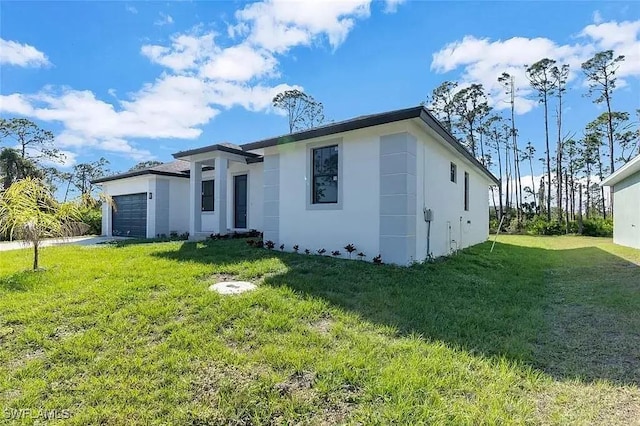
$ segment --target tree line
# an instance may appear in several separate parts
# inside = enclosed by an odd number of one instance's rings
[[[456,81],[445,81],[433,90],[424,104],[463,145],[504,183],[493,196],[493,212],[497,221],[522,229],[526,221],[538,216],[564,225],[568,233],[571,222],[586,217],[610,217],[614,208],[611,196],[608,203],[604,188],[598,183],[640,152],[640,133],[637,120],[640,116],[640,109],[633,113],[615,110],[614,96],[617,81],[616,72],[625,58],[621,55],[615,56],[612,50],[597,52],[593,57],[581,64],[581,71],[588,86],[584,95],[594,103],[603,106],[604,112],[596,116],[581,129],[567,129],[563,122],[568,82],[571,70],[569,65],[545,58],[525,67],[526,83],[543,109],[544,151],[539,153],[531,140],[520,133],[516,122],[515,105],[518,88],[514,77],[504,71],[496,81],[503,87],[509,103],[507,112],[499,111],[489,105],[488,95],[482,84],[475,83],[462,87]],[[544,173],[538,183],[534,178],[534,164],[537,160],[541,162]],[[523,176],[528,172],[532,181],[523,182]]]

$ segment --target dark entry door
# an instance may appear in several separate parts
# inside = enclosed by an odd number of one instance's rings
[[[238,175],[234,177],[234,228],[247,228],[247,175]]]
[[[115,205],[113,209],[112,222],[112,235],[117,236],[128,236],[133,237],[146,238],[147,232],[147,193],[133,194],[114,196],[113,201]]]

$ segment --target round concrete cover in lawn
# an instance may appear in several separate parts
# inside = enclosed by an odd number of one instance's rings
[[[217,292],[221,294],[237,294],[253,290],[257,287],[255,285],[249,282],[235,281],[230,281],[228,282],[221,282],[214,284],[209,287],[209,290]]]

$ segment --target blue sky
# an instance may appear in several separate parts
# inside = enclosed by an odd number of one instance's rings
[[[614,109],[631,112],[640,107],[640,2],[508,2],[346,1],[286,2],[267,0],[260,2],[3,2],[0,6],[0,114],[4,117],[24,116],[55,132],[58,146],[67,153],[67,165],[107,157],[113,171],[124,171],[139,161],[149,159],[169,161],[174,151],[220,142],[244,143],[287,132],[286,119],[273,111],[269,103],[275,93],[291,87],[299,87],[324,103],[326,118],[338,121],[364,114],[417,105],[443,80],[483,83],[491,91],[490,101],[497,108],[507,107],[495,81],[502,71],[514,73],[519,90],[517,122],[523,142],[531,140],[543,156],[542,112],[526,88],[523,66],[547,56],[573,66],[565,115],[567,131],[579,132],[603,110],[581,95],[587,92],[578,66],[598,50],[611,49],[628,57],[619,71],[620,87],[615,93]]]

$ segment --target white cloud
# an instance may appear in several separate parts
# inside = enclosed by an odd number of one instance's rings
[[[159,18],[154,22],[154,25],[159,26],[169,25],[174,23],[174,21],[171,15],[160,12],[159,14]]]
[[[634,22],[612,22],[588,25],[580,33],[580,40],[575,44],[559,44],[547,38],[535,38],[515,37],[505,40],[493,40],[471,36],[466,36],[461,40],[448,44],[432,55],[431,70],[441,73],[462,69],[461,87],[473,83],[482,83],[489,94],[490,101],[497,109],[508,108],[503,88],[496,80],[504,71],[516,77],[516,85],[519,89],[516,98],[516,113],[523,114],[534,108],[537,103],[533,98],[526,78],[525,67],[543,58],[555,59],[560,64],[569,64],[571,68],[569,82],[581,75],[581,64],[599,50],[612,48],[616,53],[628,56],[618,72],[619,77],[640,75],[640,44],[637,39],[640,28],[640,21]]]
[[[125,8],[126,11],[132,14],[137,14],[138,12],[137,8],[136,8],[132,5],[126,5]]]
[[[20,94],[12,94],[10,95],[0,95],[0,112],[9,112],[20,115],[27,116],[31,115],[33,111],[31,104],[26,97]]]
[[[597,10],[593,12],[592,19],[595,24],[599,24],[603,22],[603,18],[600,11],[598,10]]]
[[[277,66],[277,60],[268,52],[258,49],[253,48],[245,44],[240,45],[227,48],[221,51],[202,66],[200,73],[203,77],[215,80],[238,81],[246,81],[256,78],[274,74]]]
[[[60,150],[59,153],[63,156],[56,160],[50,160],[46,158],[42,158],[40,161],[43,165],[48,166],[59,168],[67,169],[77,164],[77,154],[74,152],[66,150]]]
[[[7,65],[11,65],[23,67],[42,67],[51,65],[46,55],[34,47],[30,45],[0,38],[0,64]]]
[[[640,20],[635,21],[611,22],[592,24],[584,28],[580,34],[583,37],[591,39],[595,43],[598,50],[609,49],[613,50],[616,55],[625,55],[625,60],[620,64],[620,68],[615,74],[620,78],[631,76],[640,76]]]
[[[152,45],[143,45],[141,49],[141,53],[153,62],[168,68],[175,72],[179,72],[193,69],[200,65],[205,59],[209,58],[215,53],[216,49],[213,32],[200,35],[192,34],[181,34],[175,35],[171,38],[172,42],[170,46]]]
[[[549,58],[557,60],[561,64],[567,63],[571,66],[572,72],[569,79],[574,78],[581,64],[593,51],[592,47],[579,45],[559,45],[547,38],[533,38],[515,37],[505,40],[492,41],[488,39],[479,39],[472,36],[466,36],[462,40],[448,44],[441,50],[433,54],[432,70],[441,73],[447,72],[463,67],[462,85],[478,82],[483,84],[489,95],[490,101],[497,109],[508,108],[504,87],[496,80],[504,71],[514,76],[518,89],[515,105],[517,114],[523,114],[535,107],[537,101],[530,99],[531,91],[528,86],[525,70],[526,66],[530,65],[543,58]]]
[[[211,102],[227,108],[238,105],[250,111],[262,111],[270,108],[274,96],[278,93],[285,91],[294,89],[303,90],[301,86],[282,84],[272,87],[261,85],[250,86],[248,85],[222,81],[211,84]]]
[[[294,88],[302,90],[301,86],[282,83],[274,84],[272,80],[278,76],[279,57],[296,46],[321,42],[326,39],[334,50],[344,41],[357,20],[369,17],[370,0],[357,0],[322,2],[266,0],[248,5],[236,13],[236,23],[228,27],[229,36],[234,39],[223,45],[217,43],[217,35],[212,32],[204,32],[201,25],[187,32],[171,36],[167,43],[146,44],[141,47],[141,54],[165,69],[155,81],[143,85],[138,91],[119,98],[115,89],[108,90],[111,102],[100,100],[92,91],[47,87],[35,94],[13,94],[0,96],[0,112],[27,116],[46,122],[60,123],[63,129],[56,138],[59,148],[75,150],[87,147],[121,154],[138,160],[151,158],[149,151],[139,148],[131,139],[194,139],[201,135],[203,126],[216,116],[221,109],[238,106],[251,111],[272,111],[272,99],[277,93]],[[171,24],[173,20],[172,16],[161,14],[161,24]],[[395,8],[399,1],[388,1]]]
[[[405,2],[405,0],[386,0],[385,3],[385,10],[384,8],[385,13],[395,13],[397,10],[398,6]]]
[[[336,48],[343,43],[356,20],[366,18],[370,15],[370,0],[330,1],[306,1],[266,0],[262,2],[253,3],[235,13],[239,24],[230,31],[234,33],[247,34],[248,42],[272,52],[283,53],[295,46],[302,45],[308,45],[318,37],[322,35],[326,36],[332,48]]]

